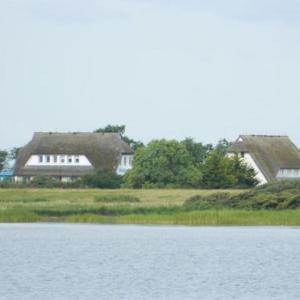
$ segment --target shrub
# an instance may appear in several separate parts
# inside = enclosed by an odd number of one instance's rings
[[[230,202],[231,198],[229,193],[223,193],[219,192],[221,193],[214,193],[210,195],[204,196],[200,195],[196,195],[192,197],[191,197],[184,202],[184,207],[186,207],[192,209],[201,209],[218,208],[230,206]]]
[[[120,188],[122,181],[122,177],[113,172],[109,171],[99,170],[92,174],[86,175],[81,179],[82,184],[86,187],[93,188],[104,188],[113,189]]]
[[[300,190],[295,189],[295,184],[285,184],[279,183],[277,187],[273,183],[271,187],[259,188],[234,196],[232,196],[228,193],[216,193],[205,196],[197,195],[187,199],[184,203],[184,207],[192,209],[205,209],[232,208],[241,209],[264,210],[296,209],[300,208]],[[286,189],[290,187],[293,189]],[[276,190],[282,190],[279,192]]]
[[[280,192],[288,190],[293,190],[300,191],[300,180],[284,180],[280,181],[277,181],[271,182],[267,184],[257,187],[256,186],[256,190],[260,191],[271,192]]]
[[[62,184],[61,183],[58,179],[55,179],[50,177],[40,176],[36,176],[38,177],[34,177],[28,184],[29,185],[32,187],[41,188],[51,188],[56,187]]]

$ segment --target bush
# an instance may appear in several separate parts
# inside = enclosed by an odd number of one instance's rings
[[[280,192],[288,190],[295,190],[300,191],[300,180],[283,180],[281,181],[277,181],[271,182],[267,184],[258,187],[255,189],[259,191],[272,192]]]
[[[120,188],[122,183],[122,177],[113,172],[109,171],[99,170],[92,174],[86,175],[82,177],[81,182],[83,186],[91,188],[102,188],[113,189]]]
[[[59,185],[61,185],[61,182],[57,179],[55,179],[50,177],[40,176],[36,176],[38,177],[34,177],[28,184],[32,187],[39,188],[51,188],[56,187]]]
[[[223,193],[219,192],[221,193],[216,193],[209,195],[205,196],[199,195],[194,196],[188,199],[184,202],[184,207],[186,207],[192,209],[201,209],[220,208],[230,206],[230,204],[231,198],[229,193]]]
[[[300,189],[296,189],[298,185],[298,182],[278,182],[277,184],[273,183],[269,185],[251,190],[251,191],[232,196],[228,193],[216,193],[205,196],[196,195],[188,199],[184,202],[184,207],[192,209],[209,209],[230,208],[241,209],[264,210],[300,209]]]

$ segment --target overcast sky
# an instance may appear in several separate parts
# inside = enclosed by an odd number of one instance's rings
[[[287,134],[300,146],[300,0],[169,0],[0,0],[0,148],[20,146],[28,142],[34,131],[91,131],[107,124],[126,124],[128,136],[147,142],[154,138],[171,138],[182,139],[188,135],[206,143],[215,143],[221,138],[234,139],[240,134]]]

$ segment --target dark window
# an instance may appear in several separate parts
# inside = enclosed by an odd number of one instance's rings
[[[46,157],[46,162],[49,163],[50,163],[50,156],[48,154]]]
[[[40,155],[39,158],[39,163],[43,163],[43,155]]]
[[[245,152],[241,152],[241,157],[244,158],[245,154]]]
[[[80,161],[79,157],[75,157],[75,162],[77,163],[81,162]]]
[[[68,157],[68,163],[72,163],[72,157]]]
[[[56,163],[57,163],[57,155],[54,155],[53,158],[53,162]]]

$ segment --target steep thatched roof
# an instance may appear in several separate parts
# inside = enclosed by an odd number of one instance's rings
[[[14,175],[19,176],[33,176],[37,175],[60,176],[81,176],[95,169],[112,170],[113,172],[117,168],[122,153],[133,153],[129,145],[123,141],[118,133],[44,133],[40,132],[34,134],[32,140],[19,151],[18,157],[16,162]],[[52,155],[84,155],[88,158],[92,165],[92,167],[57,166],[25,166],[30,156],[35,154]]]
[[[247,152],[251,154],[251,156],[266,178],[268,180],[274,180],[277,174],[280,169],[300,169],[300,154],[299,150],[287,136],[277,136],[255,135],[241,135],[238,139],[230,148],[228,152],[234,153]]]

